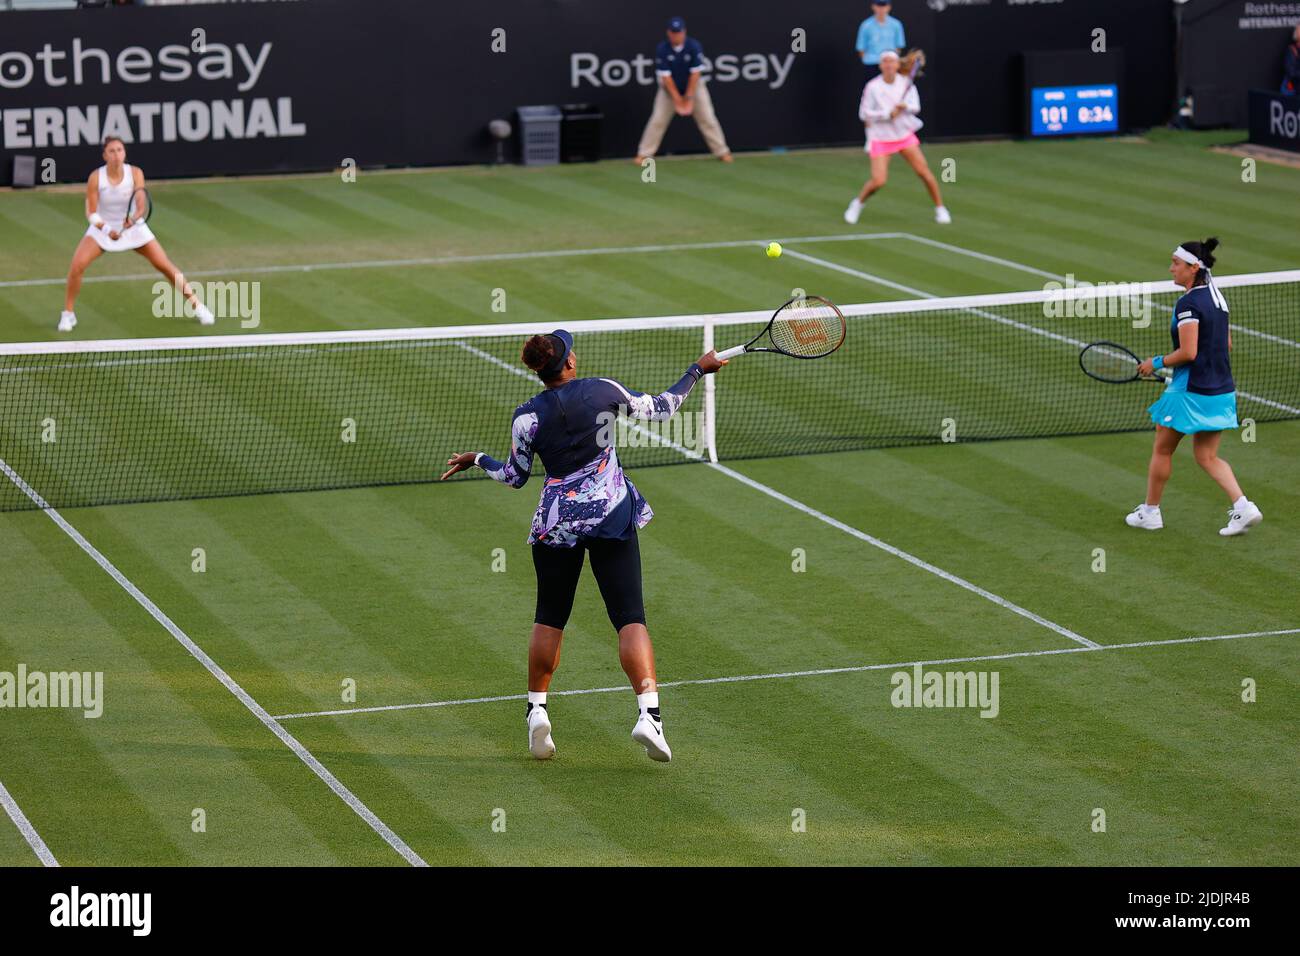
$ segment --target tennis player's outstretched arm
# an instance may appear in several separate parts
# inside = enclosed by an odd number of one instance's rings
[[[515,488],[521,488],[529,479],[534,456],[533,443],[538,427],[538,415],[526,406],[521,406],[516,410],[512,425],[512,435],[511,450],[505,461],[498,461],[485,454],[472,452],[458,453],[447,460],[448,470],[441,475],[440,480],[447,480],[456,474],[478,464],[490,478]]]
[[[711,351],[704,355],[687,370],[680,380],[664,392],[654,395],[634,391],[611,379],[602,380],[609,388],[609,404],[612,409],[622,409],[628,418],[647,421],[664,421],[670,419],[681,407],[697,381],[704,375],[714,373],[729,361],[718,358],[715,352]]]

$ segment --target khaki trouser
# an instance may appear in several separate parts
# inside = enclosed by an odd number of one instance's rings
[[[730,152],[720,125],[715,114],[707,86],[703,81],[696,86],[692,116],[701,132],[709,149],[714,156],[722,156]],[[672,99],[661,84],[657,91],[652,112],[644,131],[636,154],[646,158],[655,154],[670,123],[677,116]]]

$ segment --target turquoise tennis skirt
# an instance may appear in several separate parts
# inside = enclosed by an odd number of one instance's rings
[[[1161,397],[1148,408],[1152,420],[1156,425],[1166,427],[1185,434],[1238,428],[1235,391],[1218,395],[1207,395],[1166,388]]]

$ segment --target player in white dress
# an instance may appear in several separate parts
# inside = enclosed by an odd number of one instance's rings
[[[89,226],[76,248],[67,277],[64,308],[58,324],[59,331],[71,331],[77,324],[74,307],[86,267],[103,252],[137,251],[174,284],[195,307],[196,316],[202,325],[211,325],[215,320],[213,314],[197,297],[179,269],[172,263],[146,222],[128,222],[128,209],[133,191],[144,186],[144,176],[141,170],[126,163],[125,145],[120,138],[110,137],[105,140],[103,155],[105,164],[90,175],[87,183],[86,210]]]

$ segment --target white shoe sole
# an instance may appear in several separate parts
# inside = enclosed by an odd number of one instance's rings
[[[1162,530],[1163,526],[1162,521],[1160,524],[1144,523],[1131,523],[1126,520],[1125,524],[1129,527],[1141,530],[1153,531]]]
[[[657,732],[650,722],[639,720],[632,733],[633,740],[642,745],[650,759],[660,762],[669,762],[672,757],[672,753],[661,731]]]
[[[1249,529],[1258,525],[1262,522],[1263,517],[1262,512],[1257,512],[1246,523],[1236,530],[1231,530],[1228,528],[1220,529],[1220,536],[1236,536],[1245,534]]]
[[[549,759],[554,756],[556,749],[551,737],[551,731],[552,727],[549,720],[540,720],[530,723],[529,734],[529,750],[536,759],[543,760]]]

